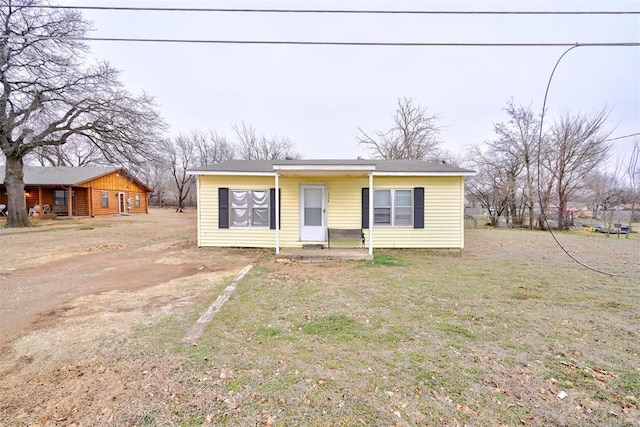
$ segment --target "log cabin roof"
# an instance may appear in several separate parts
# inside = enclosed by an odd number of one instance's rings
[[[122,168],[110,167],[96,167],[98,166],[84,167],[52,166],[24,166],[24,181],[25,185],[40,186],[53,186],[51,185],[69,186],[78,185],[109,174],[120,171],[147,191],[151,192],[153,190]],[[4,184],[5,176],[5,167],[3,164],[0,168],[0,183]]]

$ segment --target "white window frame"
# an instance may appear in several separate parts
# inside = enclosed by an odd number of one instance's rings
[[[374,226],[389,227],[405,227],[410,228],[414,226],[414,218],[415,200],[413,188],[381,188],[377,189],[374,189],[373,206],[373,210]],[[411,218],[410,224],[396,224],[397,220],[396,218],[397,214],[396,210],[399,206],[396,206],[396,191],[409,191],[411,198],[410,212]],[[375,206],[375,191],[389,191],[390,195],[390,200],[391,206]],[[375,222],[375,208],[386,209],[390,209],[390,223],[381,223]],[[404,207],[408,206],[400,206]]]
[[[229,227],[243,229],[248,228],[269,229],[270,227],[271,202],[269,189],[229,189]],[[253,222],[253,215],[254,209],[265,209],[263,208],[253,208],[253,192],[266,192],[267,196],[266,217],[266,224],[260,225],[255,225]],[[247,192],[249,196],[247,208],[241,208],[233,207],[233,192]],[[247,225],[236,225],[233,220],[234,216],[234,209],[247,209],[249,217]]]

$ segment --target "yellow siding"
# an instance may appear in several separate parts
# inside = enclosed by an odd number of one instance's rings
[[[464,248],[464,202],[463,177],[381,177],[374,179],[374,188],[402,188],[425,187],[425,220],[424,229],[415,229],[411,227],[395,227],[375,226],[373,238],[374,247],[383,248]],[[365,232],[365,236],[367,239],[369,233]]]
[[[339,178],[332,181],[329,186],[327,224],[329,228],[361,228],[362,224],[361,206],[362,192],[362,187],[368,187],[368,178],[353,177],[347,178]]]
[[[300,247],[299,236],[299,187],[297,179],[280,177],[279,182],[281,202],[280,222],[281,226],[280,231],[280,247]]]
[[[327,227],[332,228],[361,228],[361,188],[368,185],[368,178],[356,177],[320,177],[316,178],[280,177],[281,198],[281,218],[280,243],[281,247],[301,247],[305,242],[301,242],[299,229],[300,219],[300,186],[310,184],[326,185],[327,203]],[[335,243],[335,247],[352,247],[360,245],[357,241],[340,241]]]
[[[331,181],[328,190],[328,195],[327,224],[328,228],[362,228],[362,202],[362,187],[368,187],[368,177],[347,177],[345,178],[337,178]],[[331,243],[332,248],[352,247],[361,248],[362,242],[358,240],[338,240]]]
[[[199,176],[198,195],[198,246],[244,247],[275,247],[275,230],[259,228],[240,228],[218,229],[218,188],[257,190],[274,188],[275,184],[273,177],[219,176]]]
[[[463,177],[374,177],[374,188],[402,188],[425,187],[425,229],[416,229],[409,227],[393,227],[375,226],[373,242],[375,248],[462,248],[464,244],[463,214],[464,194]],[[324,184],[327,190],[327,227],[332,228],[361,228],[361,189],[368,186],[368,177],[280,177],[279,184],[281,191],[281,212],[280,247],[301,247],[299,228],[300,215],[299,211],[300,185],[309,184]],[[275,187],[274,177],[210,176],[199,176],[198,198],[199,226],[199,246],[275,247],[275,230],[250,228],[218,230],[218,186],[234,189],[266,189]],[[358,241],[336,241],[334,247],[359,247]],[[364,230],[367,240],[369,230]]]

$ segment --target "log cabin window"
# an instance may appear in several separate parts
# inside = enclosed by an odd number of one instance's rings
[[[269,190],[230,190],[230,205],[231,227],[269,227],[269,213],[270,201]]]
[[[102,192],[101,195],[101,203],[103,207],[108,207],[109,205],[109,196],[108,192]]]
[[[141,205],[141,199],[140,194],[135,194],[134,197],[134,203],[136,207],[140,207]]]
[[[54,190],[54,205],[57,206],[64,206],[66,207],[68,203],[68,192],[65,190]]]

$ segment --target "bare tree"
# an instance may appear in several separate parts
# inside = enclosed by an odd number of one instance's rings
[[[198,130],[191,131],[190,136],[193,143],[198,166],[223,162],[234,159],[236,149],[233,144],[228,141],[225,135],[219,134],[211,128],[209,131],[205,132]]]
[[[182,212],[187,198],[195,182],[194,176],[187,174],[187,170],[194,165],[194,161],[196,160],[194,139],[187,135],[180,134],[171,140],[166,142],[167,166],[176,187],[176,212]]]
[[[152,105],[152,100],[148,95],[133,96],[124,89],[118,79],[118,72],[105,63],[85,66],[87,45],[81,40],[89,29],[89,25],[75,9],[32,8],[43,3],[39,0],[0,0],[0,112],[0,147],[6,159],[5,183],[8,199],[8,227],[24,227],[30,225],[25,205],[23,167],[25,156],[40,147],[65,145],[76,135],[99,149],[106,160],[119,164],[125,161],[138,163],[158,139],[155,132],[162,127],[162,122]]]
[[[606,140],[612,132],[605,130],[605,124],[608,116],[606,108],[589,116],[564,114],[552,126],[550,137],[551,148],[553,152],[548,155],[545,165],[551,177],[557,201],[558,219],[558,228],[562,230],[568,229],[569,225],[567,210],[569,201],[584,184],[584,178],[590,172],[597,169],[606,161],[609,155],[610,144]]]
[[[393,115],[393,126],[387,131],[377,131],[372,135],[359,128],[360,135],[356,138],[359,144],[365,147],[371,154],[371,158],[384,159],[395,159],[438,160],[440,140],[438,135],[443,128],[439,123],[439,115],[427,113],[427,108],[414,103],[413,98],[404,98],[397,100],[397,108]]]
[[[540,125],[540,120],[533,112],[531,107],[517,106],[510,100],[504,110],[509,117],[508,121],[494,124],[494,132],[497,138],[486,143],[502,157],[509,158],[509,163],[520,163],[523,167],[516,178],[522,181],[523,185],[513,188],[522,194],[522,201],[528,210],[529,230],[534,228],[534,209],[536,200],[535,193],[535,164],[537,157],[537,148]],[[522,209],[515,204],[516,196],[515,190],[511,197],[511,210],[518,223],[522,224],[523,219],[516,214]]]
[[[476,176],[469,178],[466,182],[466,189],[473,197],[477,201],[486,209],[489,215],[491,225],[498,228],[501,224],[501,218],[508,209],[510,198],[514,192],[515,178],[521,168],[520,162],[515,162],[511,159],[498,158],[493,151],[484,152],[476,146],[471,148],[468,154],[469,162],[477,172]],[[504,161],[512,160],[510,164]]]
[[[94,145],[84,140],[78,135],[72,135],[64,145],[44,145],[37,147],[24,158],[31,159],[42,166],[74,166],[79,167],[93,165],[104,165],[109,163],[104,157],[99,149]]]
[[[634,218],[639,189],[637,188],[640,181],[640,139],[636,138],[633,147],[626,170],[626,174],[629,181],[631,193],[631,209],[630,216],[626,238],[629,238],[632,224]]]
[[[187,170],[194,167],[223,162],[234,158],[235,147],[227,141],[225,137],[212,130],[206,132],[199,130],[193,130],[185,134],[181,133],[171,139],[164,141],[164,149],[161,159],[165,172],[170,176],[171,186],[165,185],[158,188],[159,203],[164,203],[164,196],[169,191],[173,191],[175,196],[176,212],[182,212],[185,206],[193,202],[191,195],[195,180],[193,176],[188,174]],[[156,180],[160,185],[168,180],[159,180],[157,175]]]
[[[162,207],[166,204],[166,198],[169,191],[172,180],[167,170],[167,162],[165,158],[158,158],[149,161],[144,169],[139,171],[137,175],[140,178],[153,190],[149,198],[150,205],[154,205]]]
[[[439,149],[438,152],[437,162],[444,164],[453,165],[451,166],[461,167],[464,162],[463,156],[458,153],[452,151],[447,149]]]
[[[610,233],[614,220],[614,215],[619,206],[624,203],[627,192],[620,175],[620,166],[619,162],[612,171],[602,172],[597,170],[592,172],[585,176],[584,183],[585,191],[589,196],[595,217],[602,219],[606,228]]]
[[[246,160],[270,160],[290,158],[297,159],[303,158],[301,154],[295,151],[295,146],[291,140],[287,137],[273,137],[269,139],[264,136],[259,136],[254,127],[250,124],[245,124],[244,122],[239,125],[235,124],[233,127],[237,141],[237,157]]]

